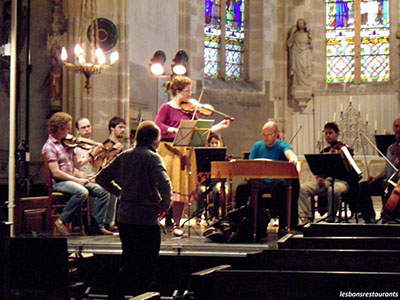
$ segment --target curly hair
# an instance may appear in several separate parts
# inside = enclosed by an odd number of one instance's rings
[[[177,93],[177,91],[181,91],[187,86],[192,84],[194,82],[190,78],[186,76],[178,75],[171,80],[166,83],[166,90],[169,91],[172,97],[175,97]]]
[[[53,134],[57,132],[59,128],[63,129],[67,126],[68,122],[72,121],[72,116],[67,113],[63,112],[56,112],[58,113],[54,113],[50,118],[48,122],[48,132],[51,134]]]

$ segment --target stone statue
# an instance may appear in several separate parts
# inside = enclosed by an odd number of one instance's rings
[[[304,19],[298,19],[297,24],[290,29],[289,36],[287,40],[287,45],[289,49],[289,64],[290,76],[293,76],[293,83],[292,88],[304,86],[311,86],[311,65],[312,47],[311,43],[312,39],[310,32],[306,27],[306,23]]]
[[[312,91],[311,65],[312,59],[312,38],[309,29],[307,28],[305,20],[300,18],[297,21],[295,26],[292,26],[288,34],[287,44],[289,55],[288,70],[289,68],[289,80],[291,96],[304,108],[311,97]]]

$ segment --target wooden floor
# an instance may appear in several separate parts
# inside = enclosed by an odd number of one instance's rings
[[[198,226],[194,224],[190,227],[185,227],[185,232],[189,237],[173,237],[171,227],[162,232],[162,238],[160,255],[165,256],[172,256],[176,255],[187,256],[207,256],[238,257],[245,257],[249,254],[253,254],[265,250],[273,248],[277,249],[277,242],[279,238],[277,234],[277,227],[269,226],[267,237],[258,243],[248,244],[225,244],[213,242],[202,235],[203,231],[208,227],[205,226]],[[102,236],[74,236],[68,237],[68,251],[71,253],[75,252],[101,254],[122,254],[121,243],[118,235],[108,236]]]
[[[203,233],[207,228],[207,224],[203,221],[203,225],[196,225],[195,220],[191,220],[189,228],[188,223],[185,224],[184,231],[189,236],[180,238],[172,236],[172,228],[163,227],[162,236],[160,255],[165,256],[172,256],[176,255],[189,256],[210,256],[233,257],[244,257],[251,254],[265,250],[278,248],[278,241],[281,237],[278,234],[278,228],[277,223],[274,224],[274,220],[270,221],[267,231],[267,237],[258,243],[250,244],[226,244],[216,243],[203,237]],[[71,253],[75,252],[101,254],[116,254],[118,255],[122,253],[121,244],[118,234],[113,236],[72,236],[68,238],[68,251]],[[377,216],[376,218],[379,219],[382,206],[381,197],[373,197],[374,206]],[[327,215],[320,216],[316,211],[315,221],[317,222]],[[301,231],[294,231],[295,236],[303,236]],[[356,218],[351,218],[350,223],[356,223]],[[364,223],[361,218],[358,223]],[[349,210],[348,215],[351,214]]]

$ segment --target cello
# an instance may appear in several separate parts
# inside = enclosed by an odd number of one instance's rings
[[[389,222],[392,220],[396,219],[396,210],[398,205],[400,201],[400,179],[397,183],[393,182],[393,178],[397,177],[399,173],[399,169],[394,169],[397,171],[389,178],[388,183],[393,185],[394,189],[392,190],[391,194],[383,207],[381,215],[382,215],[382,221],[385,223]],[[389,150],[391,154],[394,158],[394,163],[395,167],[399,167],[400,153],[400,143],[398,142],[391,145]]]

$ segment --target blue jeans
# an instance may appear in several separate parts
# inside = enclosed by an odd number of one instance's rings
[[[99,185],[95,183],[89,183],[84,186],[72,181],[61,181],[53,184],[53,191],[58,192],[66,193],[71,195],[63,211],[60,216],[60,219],[65,223],[71,222],[73,214],[77,211],[83,201],[88,198],[89,195],[94,197],[90,207],[92,217],[95,219],[99,226],[103,226],[104,215],[106,211],[109,194]]]
[[[105,214],[104,221],[103,223],[106,224],[112,224],[115,218],[115,213],[118,197],[112,194],[110,194],[109,202],[108,203]]]

